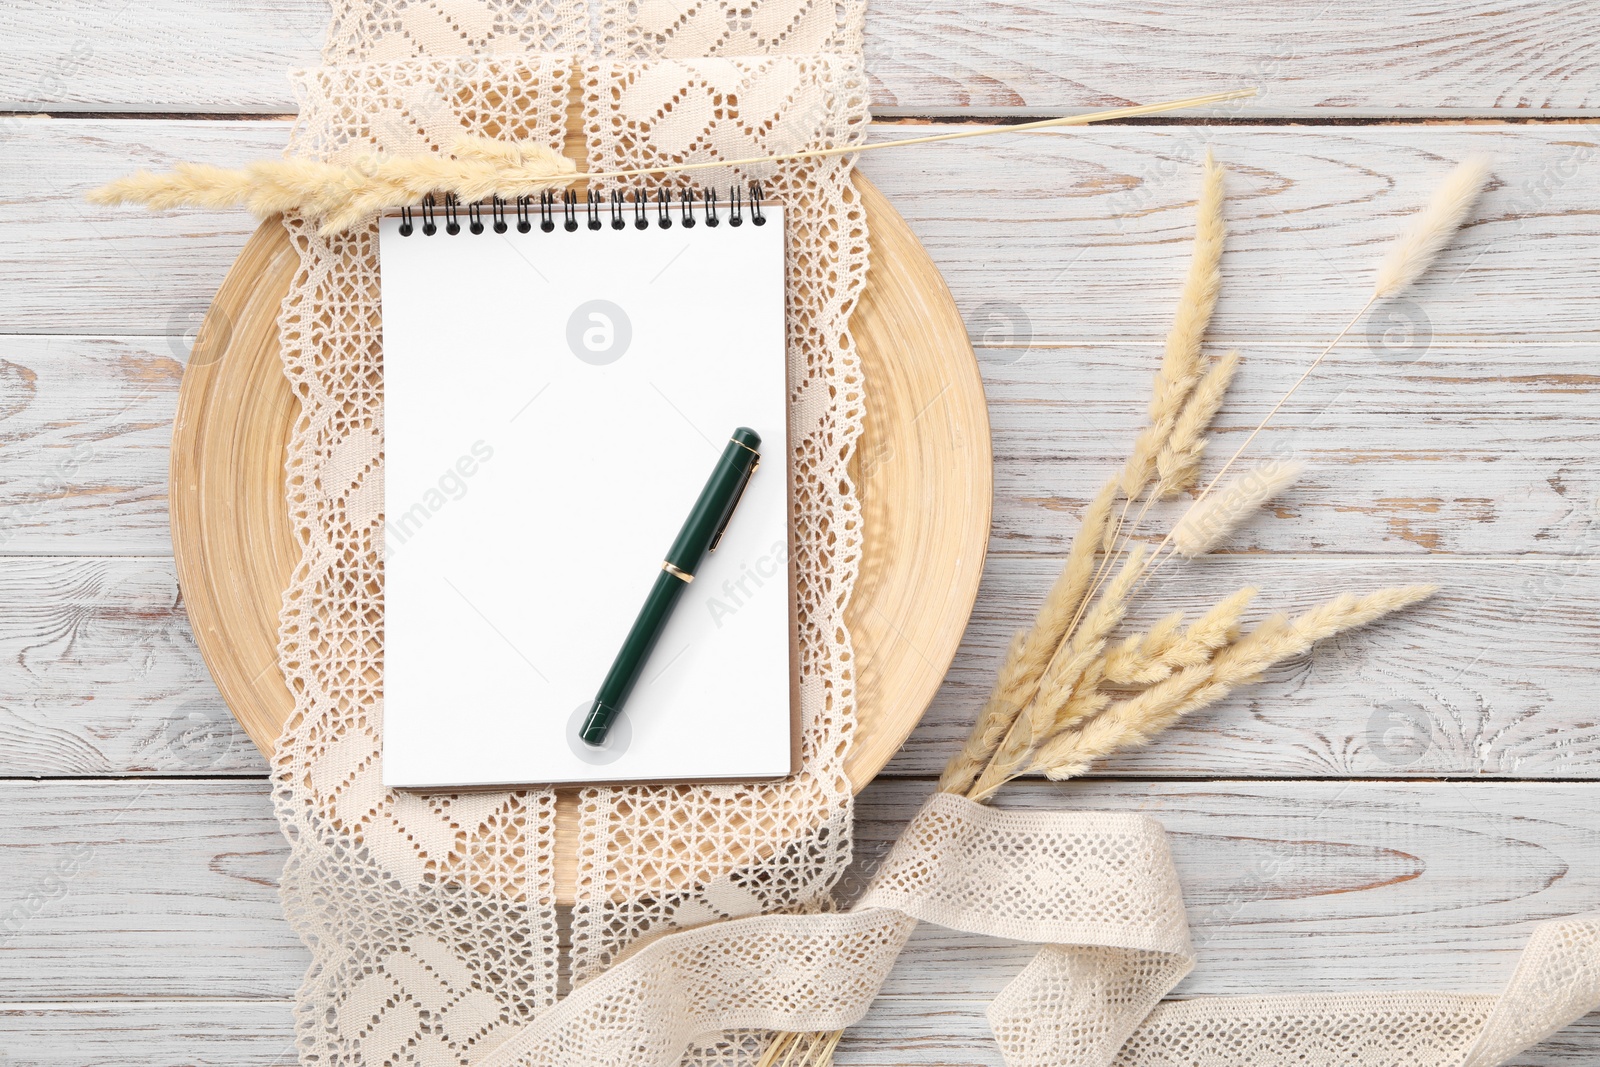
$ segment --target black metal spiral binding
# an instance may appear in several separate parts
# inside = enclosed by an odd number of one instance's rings
[[[678,224],[687,229],[700,224],[717,228],[725,218],[730,227],[741,227],[747,219],[757,227],[767,222],[763,189],[758,182],[750,182],[747,188],[730,186],[725,204],[713,188],[697,192],[686,187],[678,192],[678,217],[674,219],[672,190],[663,186],[655,191],[653,213],[648,189],[609,189],[609,196],[591,188],[584,196],[583,220],[591,231],[606,229],[604,214],[609,213],[610,230],[626,230],[630,207],[634,229],[669,229]],[[404,206],[400,210],[399,236],[410,237],[417,231],[414,212],[421,215],[420,231],[425,237],[437,234],[438,199],[432,193],[425,195],[418,207]],[[578,193],[570,189],[560,192],[561,228],[570,233],[580,229]],[[557,230],[557,192],[546,191],[539,193],[539,230],[548,234]],[[444,232],[453,236],[463,232],[460,220],[461,203],[454,193],[445,193],[443,202]],[[509,233],[508,200],[496,194],[487,201],[494,233]],[[532,232],[532,195],[516,196],[516,230],[523,235]],[[467,230],[476,236],[486,231],[483,200],[466,204]]]

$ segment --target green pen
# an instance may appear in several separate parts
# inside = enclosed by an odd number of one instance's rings
[[[716,547],[749,480],[759,465],[760,437],[754,430],[741,426],[734,431],[703,490],[662,563],[662,569],[598,691],[579,734],[584,742],[595,747],[602,745],[613,722],[628,697],[684,588],[689,584],[705,555]]]

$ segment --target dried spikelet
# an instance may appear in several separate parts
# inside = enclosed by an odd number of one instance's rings
[[[1051,732],[1039,741],[1041,745],[1063,732],[1074,731],[1082,723],[1096,715],[1111,703],[1112,695],[1101,688],[1103,678],[1103,661],[1096,661],[1085,671],[1070,697],[1058,710],[1055,721],[1051,725]]]
[[[1059,719],[1087,672],[1095,667],[1109,636],[1122,619],[1130,591],[1141,574],[1145,548],[1136,546],[1111,584],[1085,616],[1069,640],[1063,643],[1047,666],[1032,702],[1017,715],[966,795],[974,799],[984,799],[1020,769],[1035,746],[1061,728]]]
[[[105,204],[136,203],[159,209],[183,206],[217,207],[244,206],[260,217],[293,210],[320,221],[324,234],[346,229],[382,211],[411,204],[427,193],[452,193],[465,202],[476,202],[497,194],[508,197],[528,195],[569,183],[576,175],[576,163],[542,144],[468,138],[456,144],[457,158],[437,154],[400,158],[359,160],[347,166],[302,159],[265,160],[237,170],[181,163],[170,174],[160,175],[145,171],[119,179],[89,193],[89,200]]]
[[[1197,207],[1196,232],[1190,264],[1173,323],[1167,337],[1163,361],[1155,377],[1148,412],[1148,424],[1138,437],[1121,475],[1121,491],[1131,499],[1139,494],[1156,470],[1157,458],[1202,372],[1201,343],[1212,316],[1220,289],[1220,262],[1225,232],[1222,210],[1224,169],[1217,165],[1208,148],[1201,194]]]
[[[1169,497],[1193,486],[1196,482],[1206,446],[1207,433],[1222,404],[1239,364],[1238,351],[1230,351],[1210,367],[1196,386],[1175,423],[1168,441],[1157,457],[1158,478],[1155,495],[1161,498]]]
[[[1093,575],[1096,551],[1109,524],[1109,513],[1116,494],[1115,481],[1108,481],[1089,504],[1060,576],[1048,595],[1036,618],[1028,649],[1025,653],[1023,668],[1036,685],[1066,636],[1087,592]]]
[[[102,205],[142,204],[156,211],[183,206],[222,207],[241,203],[248,192],[248,179],[244,172],[198,164],[180,164],[172,175],[160,175],[144,170],[117,179],[88,193],[86,199]]]
[[[1202,495],[1190,508],[1174,529],[1172,537],[1177,552],[1191,558],[1210,551],[1263,505],[1286,489],[1297,479],[1303,468],[1301,464],[1290,461],[1268,461],[1239,473],[1225,488]]]
[[[1030,631],[1016,635],[998,673],[994,687],[962,747],[947,764],[938,785],[942,791],[965,792],[982,771],[1024,707],[1032,701],[1044,671],[1065,637],[1093,576],[1096,551],[1101,544],[1117,489],[1114,479],[1105,484],[1087,508],[1063,568],[1041,606]]]
[[[1047,732],[1043,727],[1055,721],[1056,710],[1068,699],[1088,666],[1103,653],[1105,644],[1126,613],[1128,599],[1135,584],[1142,575],[1146,547],[1136,544],[1128,554],[1116,577],[1085,615],[1069,640],[1059,649],[1044,673],[1033,713],[1035,720],[1035,736],[1042,736]]]
[[[1362,597],[1351,594],[1344,594],[1307,612],[1293,620],[1292,626],[1299,639],[1308,645],[1343,631],[1362,626],[1428,597],[1438,590],[1437,585],[1416,585],[1390,588]]]
[[[1159,665],[1167,653],[1181,640],[1183,612],[1174,612],[1159,622],[1146,633],[1131,635],[1107,652],[1104,661],[1105,680],[1114,685],[1149,684],[1160,677],[1147,677],[1154,665]]]
[[[1015,720],[1026,700],[1031,698],[1031,688],[1026,687],[1020,666],[1029,638],[1029,631],[1017,631],[999,670],[994,688],[978,714],[961,749],[947,763],[936,786],[940,792],[964,793],[976,779]]]
[[[1474,204],[1491,176],[1487,157],[1473,156],[1463,161],[1446,177],[1427,204],[1398,237],[1379,267],[1374,288],[1374,300],[1380,300],[1395,297],[1425,273],[1467,218]]]
[[[1238,636],[1241,617],[1259,591],[1255,586],[1244,586],[1215,605],[1189,628],[1180,644],[1171,654],[1182,667],[1197,665],[1211,652],[1231,642]],[[1193,657],[1192,662],[1185,660],[1189,657]]]
[[[1345,594],[1292,620],[1279,616],[1270,619],[1249,636],[1255,640],[1242,639],[1214,659],[1212,673],[1204,685],[1193,692],[1191,707],[1200,707],[1220,699],[1233,689],[1254,682],[1270,666],[1291,656],[1302,654],[1316,642],[1345,631],[1361,627],[1429,597],[1438,590],[1436,585],[1416,585],[1385,589],[1363,597]]]
[[[1161,682],[1178,671],[1208,662],[1215,650],[1231,642],[1237,636],[1241,616],[1259,590],[1246,585],[1215,605],[1180,635],[1163,644],[1144,643],[1124,656],[1121,649],[1106,657],[1105,678],[1109,684],[1121,686],[1145,686]]]
[[[1387,589],[1362,597],[1346,594],[1291,621],[1280,615],[1268,619],[1247,635],[1220,649],[1210,662],[1191,667],[1129,699],[1113,704],[1078,731],[1061,735],[1040,747],[1030,767],[1058,780],[1080,775],[1096,760],[1119,749],[1145,743],[1186,713],[1217,702],[1236,688],[1257,681],[1267,668],[1289,657],[1304,653],[1317,641],[1372,622],[1433,594],[1435,586],[1412,586]]]

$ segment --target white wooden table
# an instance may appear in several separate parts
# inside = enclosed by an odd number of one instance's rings
[[[1249,577],[1269,607],[1295,606],[1347,586],[1433,580],[1445,588],[1433,606],[1323,648],[1086,783],[1019,787],[1014,802],[1149,811],[1172,831],[1201,961],[1179,995],[1414,987],[1496,990],[1535,921],[1600,907],[1600,714],[1591,687],[1600,639],[1600,472],[1600,128],[1600,9],[1546,0],[1510,4],[1267,0],[1224,8],[1181,0],[1045,0],[1038,4],[879,0],[870,15],[869,59],[878,116],[893,123],[1026,117],[1259,83],[1263,96],[1203,127],[1188,118],[874,154],[863,167],[906,215],[944,271],[980,348],[994,428],[997,492],[989,571],[964,647],[924,723],[860,804],[861,856],[869,864],[918,802],[967,721],[1010,630],[1022,624],[1063,553],[1079,509],[1134,432],[1188,248],[1199,157],[1208,143],[1231,169],[1230,241],[1215,343],[1242,349],[1246,368],[1221,421],[1235,441],[1363,299],[1380,246],[1456,158],[1477,149],[1496,155],[1498,184],[1413,306],[1425,331],[1354,336],[1286,410],[1271,440],[1312,463],[1306,482],[1224,555],[1164,582],[1161,606],[1198,602]],[[290,1000],[307,958],[281,917],[273,884],[284,855],[261,758],[232,722],[196,653],[174,577],[166,515],[168,441],[178,385],[198,318],[254,222],[241,213],[151,215],[86,206],[83,191],[131,168],[191,159],[235,164],[280,150],[294,106],[283,71],[315,63],[325,13],[317,0],[9,0],[0,14],[0,193],[0,1065],[292,1064]],[[981,1011],[1030,950],[924,928],[838,1059],[848,1064],[998,1064]],[[1526,1067],[1600,1061],[1600,1015],[1517,1060]]]

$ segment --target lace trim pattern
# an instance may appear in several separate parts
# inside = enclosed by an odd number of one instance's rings
[[[696,1036],[775,1029],[803,1032],[839,1030],[861,1019],[919,918],[977,935],[1013,930],[1011,916],[1043,916],[1027,940],[1084,939],[1048,944],[996,1000],[988,1014],[1007,1067],[1495,1067],[1600,1004],[1600,920],[1577,919],[1540,925],[1507,989],[1499,997],[1420,992],[1328,996],[1209,998],[1156,1005],[1194,963],[1169,851],[1158,825],[1124,815],[998,811],[951,795],[936,795],[914,818],[858,907],[846,914],[759,915],[666,934],[642,945],[475,1061],[476,1067],[542,1067],[549,1064],[622,1067],[673,1067]],[[724,1037],[711,1050],[739,1054],[747,1047]]]
[[[282,889],[287,914],[314,954],[296,1013],[303,1063],[381,1062],[429,1048],[442,1063],[472,1060],[555,1003],[559,955],[552,865],[555,797],[547,790],[424,796],[383,791],[378,775],[382,712],[382,455],[381,338],[375,225],[325,238],[301,218],[284,221],[301,261],[279,320],[285,369],[302,407],[288,456],[290,514],[303,552],[283,605],[279,655],[297,705],[274,756],[275,802],[292,850]],[[583,982],[645,936],[731,916],[820,909],[849,858],[850,788],[842,768],[855,718],[851,651],[842,616],[860,557],[860,518],[847,466],[863,415],[860,370],[847,325],[867,269],[866,225],[845,157],[773,173],[728,171],[694,176],[701,187],[760,178],[787,213],[791,397],[790,453],[800,586],[803,771],[787,781],[762,785],[587,790],[582,794],[579,902],[573,918],[573,977]],[[537,39],[549,10],[502,4],[378,4],[337,4],[326,55],[350,60],[296,76],[301,111],[289,152],[330,161],[442,151],[463,134],[562,144],[573,75],[582,83],[591,166],[716,159],[855,144],[865,132],[867,94],[859,58],[829,56],[604,62],[563,55],[508,54]],[[702,1062],[738,1062],[758,1041],[741,1034],[701,1042]],[[461,40],[427,45],[417,27],[450,7]]]
[[[600,0],[600,54],[607,57],[639,60],[660,58],[840,55],[860,58],[864,51],[865,0],[756,0],[738,5],[706,0]]]
[[[573,973],[580,980],[594,975],[639,936],[726,916],[819,908],[849,859],[850,789],[842,768],[853,725],[851,650],[842,615],[859,561],[861,532],[858,507],[847,467],[864,412],[859,362],[847,327],[867,266],[866,219],[850,180],[851,159],[836,157],[773,169],[716,168],[693,173],[693,185],[717,190],[759,178],[769,199],[785,207],[791,396],[789,453],[798,580],[802,771],[780,783],[587,790],[582,796],[577,904],[573,932]],[[595,64],[585,74],[585,125],[592,171],[733,159],[856,143],[864,131],[866,100],[859,64],[825,56],[798,58],[668,60]]]
[[[408,59],[543,53],[572,54],[589,51],[587,0],[331,0],[330,22],[321,56],[327,66]]]
[[[292,849],[280,888],[287,916],[314,956],[297,1001],[297,1037],[302,1063],[467,1062],[555,1002],[558,958],[552,854],[555,801],[549,790],[426,796],[384,790],[379,772],[382,707],[382,374],[376,224],[326,238],[303,219],[284,220],[301,262],[278,318],[285,370],[301,406],[286,458],[290,517],[302,553],[283,602],[279,659],[296,703],[273,757],[274,805]],[[573,61],[562,58],[468,58],[374,63],[318,70],[297,80],[303,109],[290,152],[331,161],[434,150],[464,134],[541,138],[560,146]]]

